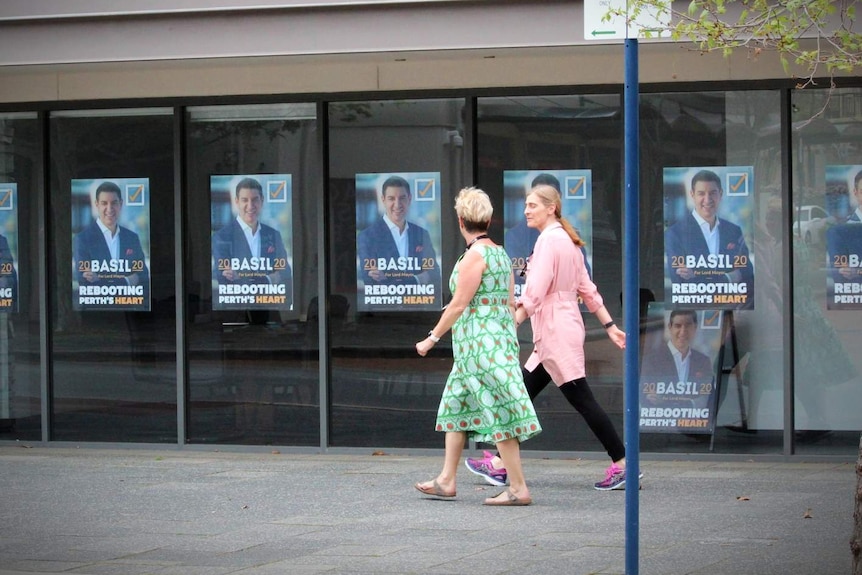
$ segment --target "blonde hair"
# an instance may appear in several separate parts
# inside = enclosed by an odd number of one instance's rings
[[[455,209],[457,216],[463,220],[464,228],[468,231],[487,231],[493,214],[493,207],[487,193],[480,189],[475,187],[466,187],[460,190],[455,200]]]
[[[585,243],[574,228],[561,214],[561,196],[559,190],[550,185],[540,184],[532,188],[529,193],[534,195],[546,206],[554,205],[554,215],[577,247],[585,246]]]

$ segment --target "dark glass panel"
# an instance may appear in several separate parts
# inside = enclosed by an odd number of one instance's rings
[[[332,247],[328,256],[333,298],[342,303],[342,312],[332,329],[331,443],[340,446],[441,447],[443,434],[434,433],[434,422],[443,386],[451,366],[451,349],[447,337],[425,358],[419,357],[414,346],[437,321],[442,305],[449,299],[448,276],[464,245],[453,212],[454,195],[467,183],[462,172],[465,162],[464,101],[459,99],[340,102],[330,106],[330,219]],[[402,175],[411,185],[411,201],[406,215],[409,225],[427,229],[436,259],[433,265],[440,279],[431,304],[417,303],[424,300],[377,300],[378,295],[365,292],[357,253],[358,231],[369,230],[380,221],[378,199],[381,185],[389,175]],[[411,277],[410,283],[426,288],[435,281]],[[492,199],[497,207],[502,205],[500,197]],[[499,226],[492,233],[500,234]]]
[[[0,241],[3,245],[3,261],[0,268],[0,300],[4,305],[0,309],[0,439],[19,440],[41,440],[41,406],[39,336],[39,271],[42,263],[39,257],[40,229],[37,208],[40,191],[37,182],[39,150],[38,122],[35,114],[0,114],[0,218]]]
[[[321,183],[315,106],[310,104],[286,104],[282,105],[194,107],[188,110],[187,273],[189,388],[188,442],[197,443],[224,443],[258,445],[316,445],[320,444],[318,312],[318,224]],[[229,282],[212,269],[216,259],[238,259],[251,264],[250,253],[218,257],[222,248],[235,245],[217,235],[236,225],[237,207],[236,186],[246,176],[260,182],[264,194],[257,221],[279,232],[280,239],[260,227],[261,250],[254,257],[278,266],[277,261],[281,245],[286,252],[287,270],[271,280],[258,274],[248,285],[284,286],[284,300],[256,300],[249,304],[219,292],[242,288],[244,284]],[[241,236],[235,249],[250,249]]]
[[[49,244],[51,248],[49,284],[52,315],[52,440],[169,443],[177,440],[175,296],[173,145],[173,121],[170,108],[135,110],[104,110],[55,113],[50,118],[50,155]],[[91,207],[96,186],[108,180],[119,184],[123,198],[117,210],[119,224],[137,237],[143,257],[121,230],[119,254],[82,256],[82,262],[98,261],[100,277],[92,281],[102,295],[86,295],[72,286],[84,284],[80,274],[89,263],[73,264],[73,245],[85,246],[83,232],[95,229],[96,213]],[[131,268],[143,265],[133,273],[111,268],[118,261]],[[90,243],[94,250],[108,250],[104,237]],[[140,303],[127,304],[121,297],[141,297]],[[141,291],[125,289],[138,283]],[[109,291],[120,295],[110,300]],[[119,196],[101,193],[100,198]]]

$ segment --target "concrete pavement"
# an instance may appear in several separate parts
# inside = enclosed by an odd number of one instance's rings
[[[525,459],[525,469],[535,503],[528,508],[482,507],[482,499],[498,492],[461,467],[456,500],[432,501],[413,489],[413,483],[434,477],[442,462],[442,454],[296,453],[288,451],[228,452],[198,447],[188,449],[36,447],[0,444],[0,575],[71,573],[78,575],[365,574],[623,574],[625,570],[625,492],[597,492],[591,485],[601,477],[608,462],[596,459]],[[853,463],[642,461],[643,488],[639,493],[639,573],[645,575],[835,575],[850,573],[855,472]]]

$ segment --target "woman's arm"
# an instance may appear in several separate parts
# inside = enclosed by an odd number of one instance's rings
[[[467,252],[458,264],[458,279],[452,300],[446,307],[437,323],[426,338],[416,344],[416,350],[421,356],[425,356],[430,349],[437,343],[432,340],[432,336],[438,340],[451,328],[469,304],[479,287],[486,264],[479,250],[472,250]]]
[[[619,348],[624,349],[626,342],[626,334],[616,326],[612,317],[604,305],[595,310],[594,314],[601,324],[604,326],[609,337]]]

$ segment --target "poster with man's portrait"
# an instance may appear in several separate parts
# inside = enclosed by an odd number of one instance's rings
[[[0,187],[0,313],[13,313],[18,311],[18,241],[19,237],[18,228],[18,212],[17,183],[2,183]]]
[[[442,281],[440,263],[441,239],[441,221],[440,172],[407,172],[403,173],[356,173],[356,201],[357,305],[358,311],[433,311],[442,309]]]
[[[293,310],[292,237],[293,224],[292,197],[292,178],[290,174],[245,174],[241,175],[214,175],[210,177],[211,209],[211,253],[213,302],[213,310]]]
[[[665,309],[662,303],[650,303],[647,321],[648,328],[642,355],[639,382],[639,428],[640,432],[661,433],[710,434],[714,431],[717,404],[716,365],[721,343],[723,311],[713,310]]]
[[[723,166],[719,167],[682,167],[664,168],[665,282],[665,302],[668,307],[694,309],[754,309],[754,255],[747,240],[752,237],[754,201],[754,172],[752,166]]]
[[[72,179],[71,184],[71,203],[73,270],[72,288],[74,309],[81,311],[150,311],[150,191],[149,178],[95,178],[91,179]]]

